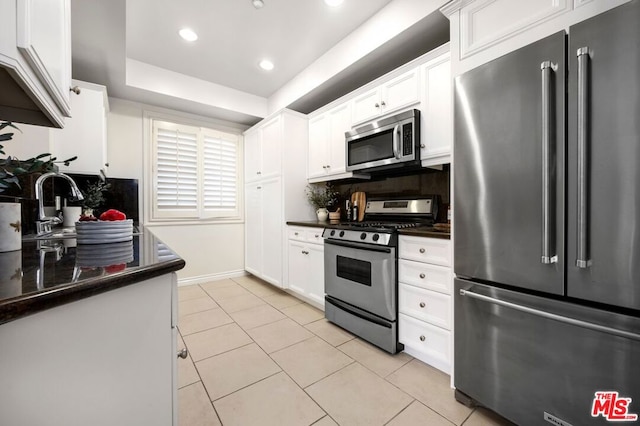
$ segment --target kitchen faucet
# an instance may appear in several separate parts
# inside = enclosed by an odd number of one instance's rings
[[[72,178],[65,174],[60,172],[50,172],[42,174],[36,181],[35,184],[36,199],[38,200],[38,220],[36,224],[37,230],[37,234],[41,235],[53,232],[50,228],[54,225],[62,223],[62,219],[56,216],[46,216],[44,211],[43,182],[50,177],[60,177],[66,179],[70,184],[72,196],[72,200],[83,200],[84,198],[79,188]]]

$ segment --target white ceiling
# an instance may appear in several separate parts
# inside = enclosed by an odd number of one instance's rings
[[[398,53],[380,55],[380,52],[404,51],[409,60],[429,49],[448,40],[448,22],[436,9],[446,1],[428,0],[345,0],[341,6],[332,9],[321,0],[266,0],[263,8],[255,9],[249,0],[72,0],[72,49],[74,78],[105,85],[112,96],[246,124],[253,124],[266,115],[271,99],[282,99],[286,106],[296,102],[299,110],[319,107],[317,99],[335,98],[359,85],[400,64],[390,64],[385,68],[385,57],[400,61]],[[194,42],[186,42],[179,37],[178,30],[184,27],[192,28],[200,38]],[[275,69],[268,73],[257,66],[263,57],[275,62]],[[303,87],[291,89],[291,81],[303,80]]]
[[[250,0],[136,0],[127,2],[126,53],[129,58],[263,97],[269,96],[390,2],[392,0],[347,0],[340,6],[333,8],[326,5],[323,0],[266,0],[262,9],[255,9]],[[184,27],[192,28],[200,38],[194,42],[187,42],[178,37],[178,30]],[[275,65],[275,69],[269,72],[259,69],[258,64],[262,58],[269,58]]]

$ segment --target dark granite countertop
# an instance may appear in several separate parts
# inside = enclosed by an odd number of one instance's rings
[[[446,231],[438,230],[432,227],[418,227],[414,228],[410,228],[398,230],[400,235],[405,235],[431,238],[446,239],[451,240],[451,233]]]
[[[0,324],[31,314],[132,284],[182,269],[186,263],[150,232],[146,229],[140,234],[134,236],[132,241],[97,245],[76,245],[75,239],[35,241],[23,241],[23,248],[19,251],[0,253]]]
[[[451,239],[451,234],[448,232],[425,226],[425,227],[410,228],[402,229],[398,231],[400,235],[406,235],[422,237],[444,239]],[[336,225],[340,223],[340,221],[319,221],[289,221],[285,223],[291,226],[314,227],[325,227],[331,225]]]
[[[286,222],[287,225],[294,226],[310,227],[323,228],[330,225],[330,224],[339,223],[340,221],[333,222],[327,221],[320,221],[317,220],[313,221],[290,221]]]

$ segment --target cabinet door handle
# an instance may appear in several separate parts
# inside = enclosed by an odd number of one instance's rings
[[[419,275],[421,279],[424,279],[425,278],[425,274],[424,273],[420,273],[420,275]]]
[[[328,169],[332,166],[329,165],[327,165],[326,168]]]
[[[77,95],[79,95],[81,92],[81,90],[79,86],[74,86],[69,88],[69,91],[75,93]]]
[[[178,359],[179,358],[186,359],[188,355],[188,350],[186,348],[182,348],[177,354]]]
[[[422,149],[423,149],[427,146],[425,144],[421,144],[420,147]]]
[[[326,166],[324,165],[321,167],[324,169],[326,169]]]
[[[297,236],[299,235],[298,232],[295,232],[294,235]]]
[[[419,337],[420,341],[424,342],[426,339],[427,338],[423,335],[422,335]]]
[[[420,248],[419,251],[421,254],[425,253],[425,249],[424,248]]]
[[[376,102],[374,106],[376,107],[374,108],[378,108],[381,106],[377,103]]]
[[[319,238],[319,235],[317,234],[315,234],[315,238]]]
[[[263,188],[260,186],[257,187],[258,191],[259,190]]]
[[[425,302],[420,302],[419,306],[421,307],[419,308],[424,308],[426,306]]]
[[[386,104],[383,100],[381,103],[381,107],[382,105],[383,107],[387,105]]]

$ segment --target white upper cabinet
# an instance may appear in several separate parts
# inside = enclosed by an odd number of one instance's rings
[[[245,182],[251,182],[260,179],[261,160],[262,152],[261,154],[260,134],[259,129],[255,129],[254,131],[245,133],[244,138],[244,142],[245,150],[244,148],[245,168]]]
[[[419,72],[418,68],[414,68],[399,76],[381,85],[355,97],[352,101],[352,124],[356,125],[363,122],[404,108],[419,102]]]
[[[0,82],[3,88],[0,98],[0,113],[2,119],[51,127],[64,127],[64,117],[68,117],[71,112],[69,92],[71,81],[70,0],[4,0],[0,5],[0,16],[4,17],[0,32]]]
[[[263,124],[258,128],[252,129],[245,134],[245,181],[250,182],[261,179],[280,175],[282,170],[282,118],[278,115]]]
[[[282,120],[282,116],[276,116],[264,124],[260,129],[261,149],[261,158],[260,173],[261,177],[265,178],[273,176],[280,175],[282,168],[282,143],[283,137]]]
[[[629,1],[628,0],[509,0],[453,0],[440,10],[450,19],[453,71],[454,75],[458,75],[510,52],[562,30],[566,30],[572,25]]]
[[[108,162],[107,157],[107,116],[109,109],[106,87],[99,85],[74,80],[72,83],[80,88],[80,93],[73,95],[70,101],[72,118],[67,119],[64,129],[50,129],[50,140],[51,152],[59,161],[75,156],[79,157],[74,161],[68,166],[59,165],[60,171],[65,172],[92,174],[98,174],[101,169],[107,173]]]
[[[330,122],[329,114],[325,113],[309,120],[309,142],[308,175],[309,179],[317,177],[324,178],[327,174],[327,165],[329,161],[329,144]]]
[[[312,118],[309,122],[309,156],[308,177],[311,182],[340,178],[351,177],[352,173],[346,174],[346,161],[345,132],[351,129],[351,105],[348,101],[322,114]]]
[[[452,86],[450,53],[447,52],[422,66],[422,76],[423,82],[422,99],[420,107],[421,111],[421,156],[422,166],[425,167],[450,163],[451,151],[453,139],[453,127]]]

